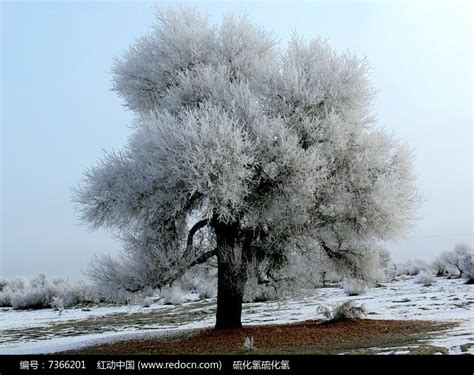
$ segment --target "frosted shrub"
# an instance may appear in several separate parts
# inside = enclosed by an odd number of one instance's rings
[[[364,293],[367,287],[367,285],[365,281],[348,278],[345,278],[342,283],[342,286],[345,292],[348,296],[353,296],[358,295]]]
[[[244,298],[244,302],[260,302],[278,299],[285,296],[308,292],[329,282],[340,282],[342,277],[325,253],[322,248],[314,244],[309,244],[306,252],[291,252],[285,265],[278,270],[268,274],[267,270],[271,268],[267,262],[262,262],[258,264],[254,261],[249,265],[247,275],[247,281],[245,289]]]
[[[317,312],[325,317],[328,321],[333,322],[348,319],[360,319],[366,316],[366,309],[364,305],[357,305],[352,301],[346,301],[340,305],[330,308],[323,306],[318,306]]]
[[[433,284],[434,280],[434,275],[425,271],[421,271],[416,277],[415,279],[417,283],[422,284],[425,286],[429,286]]]
[[[277,290],[280,286],[278,282],[272,283],[269,282],[262,273],[260,267],[257,266],[256,262],[252,262],[247,271],[247,280],[244,294],[243,298],[244,302],[263,302],[277,299],[278,295]],[[288,276],[287,280],[287,284],[291,284],[290,278]],[[291,285],[287,285],[288,288]]]
[[[11,307],[11,298],[12,292],[11,287],[7,284],[0,292],[0,307]]]
[[[44,274],[40,275],[31,281],[31,282],[25,278],[19,278],[8,281],[0,292],[0,306],[10,306],[16,309],[37,309],[50,307],[55,299],[61,300],[64,308],[71,307],[81,303],[89,303],[98,300],[89,286],[82,282],[73,282],[68,280],[58,279],[52,279]]]
[[[408,263],[406,273],[409,275],[413,276],[418,274],[421,272],[427,272],[429,271],[431,267],[430,266],[426,261],[422,260],[415,260]]]
[[[31,282],[25,277],[19,277],[21,278],[16,278],[9,281],[7,287],[12,291],[23,291],[28,289],[32,287]]]
[[[110,303],[117,304],[124,304],[133,303],[137,296],[133,293],[120,288],[114,287],[114,285],[109,285],[102,283],[98,285],[93,285],[92,290],[93,288],[93,294],[96,295],[99,300]]]
[[[69,308],[81,304],[91,303],[95,303],[99,302],[99,298],[94,294],[93,289],[83,281],[74,282],[66,280],[67,281],[58,280],[56,286],[56,293],[58,297],[62,299],[64,303],[64,307]]]
[[[392,281],[398,276],[400,276],[399,268],[398,270],[396,264],[391,264],[385,271],[385,277],[386,281]]]
[[[279,295],[276,287],[269,286],[255,283],[247,283],[243,299],[245,303],[256,302],[260,302],[273,301],[278,299]]]
[[[60,297],[53,297],[51,304],[51,307],[56,310],[58,310],[60,311],[64,309],[64,300]]]
[[[86,274],[93,284],[95,294],[101,299],[107,302],[122,304],[133,301],[137,292],[142,292],[149,287],[146,284],[143,279],[147,277],[147,267],[150,267],[153,261],[152,259],[142,259],[146,263],[138,266],[135,260],[129,258],[117,260],[107,255],[95,257],[89,269]],[[153,260],[158,261],[158,259]]]
[[[195,287],[195,291],[198,293],[200,298],[202,299],[209,298],[213,298],[217,296],[217,280],[216,278],[208,280],[204,279],[203,279],[198,282]]]
[[[344,302],[344,303],[335,309],[332,320],[337,321],[345,319],[360,319],[366,316],[366,310],[363,304],[358,306],[353,303],[353,301]]]
[[[0,292],[0,307],[8,307],[12,306],[12,297],[17,294],[22,293],[27,290],[31,288],[30,281],[24,277],[8,280],[6,286],[5,284]]]
[[[391,262],[390,252],[377,242],[371,241],[361,248],[356,243],[350,247],[356,247],[357,251],[351,250],[355,254],[366,253],[363,260],[359,257],[354,262],[357,266],[357,271],[350,276],[354,279],[365,281],[366,286],[372,286],[390,279],[389,274],[393,266]]]
[[[381,247],[378,249],[379,263],[380,267],[384,270],[391,269],[393,265],[392,263],[391,256],[390,252],[386,249]]]
[[[154,291],[148,290],[144,291],[135,293],[130,293],[125,296],[124,296],[122,304],[134,305],[138,305],[142,307],[148,307],[153,303],[154,299],[152,298],[153,292]],[[113,303],[115,304],[119,304],[120,303],[114,301]]]
[[[176,285],[171,286],[173,287],[166,287],[162,289],[160,294],[163,299],[163,303],[165,304],[169,304],[174,305],[181,304],[185,302],[184,294],[180,287]]]
[[[5,291],[0,291],[0,308],[3,307],[10,307],[11,305],[11,299],[10,294]]]
[[[148,308],[149,307],[152,305],[153,301],[151,297],[145,297],[141,302],[141,306],[144,307]]]
[[[57,288],[47,276],[46,274],[41,274],[31,281],[31,288],[27,288],[19,291],[18,293],[14,293],[11,297],[11,301],[13,309],[35,309],[49,307],[53,298],[57,291]]]
[[[285,289],[292,287],[296,289],[305,288],[312,288],[321,286],[325,281],[327,275],[335,268],[321,249],[313,246],[312,250],[302,253],[296,252],[292,254],[288,262],[288,264],[283,271],[284,276],[286,276],[285,280],[282,286]],[[294,285],[289,285],[287,281],[291,280]]]
[[[200,298],[212,298],[216,297],[217,293],[217,267],[207,263],[198,265],[191,269],[187,271],[179,282],[182,289],[190,292],[194,292],[198,293]]]
[[[47,294],[47,292],[38,288],[34,288],[27,291],[17,293],[11,296],[11,306],[15,309],[39,309],[49,307],[52,296]]]
[[[243,344],[243,349],[247,351],[251,351],[255,349],[254,344],[254,340],[253,336],[251,337],[245,337]]]
[[[8,282],[8,280],[4,278],[1,278],[0,276],[0,292],[7,286]]]
[[[326,320],[331,320],[333,316],[333,310],[330,308],[326,306],[322,306],[322,305],[317,307],[317,313],[322,315]]]

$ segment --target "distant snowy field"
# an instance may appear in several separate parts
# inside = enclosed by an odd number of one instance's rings
[[[89,312],[81,309],[67,309],[60,313],[51,309],[24,311],[16,311],[9,308],[0,309],[0,354],[28,354],[49,353],[76,348],[98,342],[160,335],[181,330],[209,327],[213,325],[215,312],[215,299],[197,300],[197,295],[188,295],[188,301],[180,305],[164,305],[158,302],[147,308],[139,306],[104,307],[92,307]],[[426,287],[416,283],[414,277],[402,277],[381,287],[369,289],[366,293],[358,296],[347,297],[339,286],[317,289],[311,294],[277,301],[243,304],[243,324],[264,324],[292,322],[322,318],[317,311],[318,306],[334,305],[349,300],[354,300],[367,308],[369,319],[413,319],[458,322],[459,326],[448,330],[436,333],[422,344],[447,348],[450,354],[474,353],[474,316],[472,307],[474,303],[473,285],[465,285],[463,279],[436,278],[435,284]],[[374,348],[380,354],[404,353],[405,348]]]

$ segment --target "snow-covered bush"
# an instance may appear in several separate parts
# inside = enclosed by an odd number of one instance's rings
[[[392,261],[390,252],[386,249],[382,247],[381,246],[378,250],[379,264],[381,269],[382,268],[384,270],[390,269],[392,265]]]
[[[141,295],[121,289],[112,287],[112,285],[101,284],[99,285],[93,285],[92,288],[94,292],[98,299],[107,303],[116,304],[136,304],[138,299],[142,297]]]
[[[344,261],[348,261],[354,265],[352,272],[341,272],[335,261],[330,259],[323,249],[313,244],[308,245],[308,251],[303,252],[299,251],[290,254],[287,264],[276,272],[268,273],[269,267],[263,262],[257,266],[256,263],[250,264],[244,298],[246,302],[271,300],[297,293],[304,293],[329,283],[341,283],[346,292],[350,295],[357,295],[364,292],[366,288],[386,279],[385,269],[390,263],[390,254],[383,248],[375,244],[366,244],[362,247],[357,243],[352,243]],[[359,255],[359,251],[364,253],[363,259]]]
[[[53,296],[48,293],[48,291],[37,288],[34,288],[27,291],[15,294],[11,296],[11,306],[15,309],[38,309],[45,308],[50,306],[50,301]]]
[[[170,304],[174,305],[181,304],[185,302],[185,298],[183,290],[177,285],[174,285],[170,287],[165,287],[161,289],[161,293],[160,294],[163,299],[163,303],[166,304]]]
[[[54,296],[57,295],[57,287],[53,284],[52,280],[48,278],[46,274],[40,274],[39,276],[32,280],[29,288],[23,288],[19,290],[11,295],[11,306],[15,309],[35,309],[49,307]]]
[[[425,271],[421,271],[421,272],[417,274],[415,279],[417,283],[422,284],[425,286],[429,286],[433,284],[434,280],[434,275],[431,273]]]
[[[10,294],[8,294],[2,291],[0,291],[0,307],[10,307],[11,305],[11,299]]]
[[[376,282],[388,282],[392,281],[397,276],[396,267],[394,263],[392,262],[391,255],[389,251],[383,248],[379,249],[379,261],[382,277]]]
[[[247,303],[254,302],[263,302],[277,300],[281,295],[281,291],[278,290],[276,286],[268,284],[261,284],[257,283],[253,280],[250,280],[246,286],[245,291],[243,298],[243,301]]]
[[[8,286],[11,290],[26,290],[30,288],[31,288],[32,284],[26,277],[18,277],[20,278],[11,279],[13,280],[9,281]]]
[[[244,302],[260,302],[279,299],[289,295],[293,295],[307,292],[322,286],[328,282],[340,282],[343,277],[337,270],[332,262],[320,247],[314,244],[309,244],[307,251],[302,252],[300,251],[291,252],[285,265],[277,270],[272,270],[267,261],[263,261],[259,263],[255,261],[251,262],[247,269],[247,279],[244,296]]]
[[[55,297],[52,298],[51,307],[56,310],[60,310],[59,311],[64,309],[64,304],[65,306],[64,300],[60,297],[55,296]]]
[[[5,278],[0,277],[0,292],[7,286],[8,282],[9,281]]]
[[[196,285],[194,289],[195,289],[201,299],[212,298],[216,297],[217,295],[217,278],[210,278],[208,279],[200,279],[198,283]]]
[[[263,302],[277,299],[279,297],[278,292],[282,290],[279,287],[279,281],[276,275],[274,280],[270,280],[265,272],[266,267],[265,263],[257,264],[256,262],[252,262],[247,269],[247,281],[245,286],[245,290],[243,298],[243,302]]]
[[[148,265],[140,263],[143,259],[138,260],[128,259],[126,261],[116,260],[109,256],[102,256],[94,259],[89,270],[87,271],[87,275],[91,280],[94,286],[95,294],[105,301],[120,304],[141,304],[140,300],[155,293],[156,289],[146,284],[153,284],[150,280],[150,276],[145,269]],[[214,298],[217,294],[217,268],[208,262],[198,265],[182,273],[182,276],[173,282],[174,289],[171,295],[168,287],[162,288],[160,294],[164,294],[169,304],[172,300],[180,301],[180,298],[173,298],[172,295],[178,290],[185,292],[198,293],[201,298]]]
[[[141,302],[141,306],[144,307],[150,307],[152,305],[153,301],[154,300],[150,297],[144,297],[142,301]]]
[[[401,275],[400,271],[397,264],[393,263],[391,265],[385,269],[385,281],[393,281],[396,277]]]
[[[83,281],[77,281],[73,282],[65,280],[67,281],[57,283],[57,294],[64,302],[64,307],[71,307],[80,304],[96,303],[100,301],[100,298],[94,293],[94,289]]]
[[[0,292],[0,307],[12,307],[12,301],[11,303],[12,298],[15,294],[20,293],[32,287],[28,279],[24,277],[13,279],[7,282],[4,286]]]
[[[153,261],[149,259],[145,264],[137,264],[136,260],[127,258],[119,260],[107,255],[96,256],[91,263],[90,267],[86,272],[87,277],[91,280],[94,288],[94,293],[102,300],[113,303],[124,304],[133,302],[137,297],[139,291],[139,298],[150,292],[152,288],[146,287],[147,281],[144,280],[148,277],[145,268]]]
[[[310,288],[318,287],[324,284],[329,273],[336,273],[335,267],[324,252],[317,248],[310,248],[309,251],[303,252],[296,252],[292,254],[286,267],[281,271],[282,277],[285,277],[294,282],[291,286],[293,289]],[[283,286],[290,287],[286,280]],[[341,276],[337,275],[338,282],[341,280]]]
[[[405,275],[414,276],[418,274],[423,271],[428,272],[432,269],[431,265],[427,262],[423,260],[417,259],[415,260],[410,260],[402,263],[396,264],[396,271],[397,275]]]
[[[364,293],[367,287],[367,283],[365,281],[361,280],[354,279],[348,278],[344,278],[342,285],[343,288],[345,293],[349,296],[353,296],[358,295]]]
[[[346,319],[360,319],[366,316],[367,312],[364,305],[357,305],[352,301],[347,301],[339,305],[329,308],[326,306],[318,306],[317,312],[325,317],[329,322],[334,322]]]
[[[160,289],[155,289],[145,286],[149,276],[145,274],[140,276],[139,264],[135,264],[136,269],[130,267],[134,264],[132,260],[127,264],[107,256],[95,258],[87,274],[93,283],[94,294],[104,301],[119,304],[135,304],[142,305],[143,300],[148,297],[158,294],[163,298],[164,303],[171,304],[179,304],[184,302],[182,296],[186,293],[198,293],[200,298],[212,298],[217,296],[217,268],[208,262],[197,265],[183,273],[183,275],[174,282],[172,287],[167,286]]]
[[[214,298],[217,294],[217,267],[209,262],[197,265],[186,272],[180,280],[178,280],[178,283],[182,289],[190,292],[194,292],[198,293],[200,298]]]
[[[349,294],[358,294],[367,288],[385,280],[385,275],[384,264],[388,261],[387,258],[386,250],[377,243],[372,241],[368,242],[361,242],[354,240],[345,244],[344,248],[346,248],[344,256],[333,261],[336,265],[340,263],[345,263],[347,268],[351,264],[349,268],[339,273],[341,276],[343,286]],[[343,266],[340,265],[336,268],[344,270]]]
[[[60,279],[51,279],[45,274],[41,274],[31,281],[25,278],[21,278],[13,279],[7,282],[0,292],[0,306],[10,306],[16,309],[35,309],[51,307],[55,300],[61,301],[64,308],[72,307],[78,304],[85,303],[96,302],[97,300],[91,288],[83,282],[76,282]]]

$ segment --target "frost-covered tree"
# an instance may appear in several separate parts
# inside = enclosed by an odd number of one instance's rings
[[[469,284],[474,284],[474,254],[471,250],[471,252],[462,257],[460,261],[460,266],[462,270],[462,274],[461,276],[467,280],[466,283]]]
[[[473,279],[474,269],[473,271],[474,257],[474,252],[472,246],[466,243],[459,243],[455,245],[455,246],[453,251],[455,255],[455,259],[454,263],[455,267],[459,270],[461,277],[467,278],[469,280]]]
[[[445,274],[456,275],[462,277],[470,278],[465,275],[474,273],[473,272],[469,265],[473,263],[474,253],[472,247],[465,243],[457,243],[452,251],[445,251],[438,256],[433,262],[433,265],[439,277]]]
[[[123,259],[106,258],[95,267],[96,274],[106,285],[118,282],[130,290],[166,285],[179,277],[188,269],[213,257],[217,258],[218,276],[216,328],[240,327],[242,302],[249,266],[264,265],[262,280],[269,279],[297,252],[314,251],[348,277],[369,279],[380,263],[373,248],[377,241],[396,237],[406,226],[417,198],[412,169],[411,152],[388,134],[377,128],[372,109],[374,91],[369,83],[367,62],[347,52],[338,53],[320,38],[307,43],[295,36],[284,53],[279,50],[272,35],[255,26],[245,17],[226,16],[219,26],[212,25],[206,17],[192,9],[160,12],[152,31],[137,40],[113,66],[113,88],[135,114],[134,130],[124,150],[107,153],[99,164],[86,172],[84,181],[75,194],[75,200],[82,205],[83,218],[95,227],[112,227],[123,241],[125,248]]]
[[[442,276],[446,274],[453,275],[460,275],[460,271],[458,265],[458,259],[456,255],[453,251],[443,251],[432,263],[433,267],[436,271],[438,276]]]

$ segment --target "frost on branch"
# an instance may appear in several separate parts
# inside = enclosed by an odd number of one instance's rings
[[[380,277],[382,260],[378,241],[394,238],[408,226],[417,199],[411,151],[389,134],[377,128],[372,110],[374,91],[369,81],[367,61],[349,53],[338,53],[321,39],[306,42],[296,36],[285,51],[280,51],[272,35],[253,25],[248,19],[229,16],[217,27],[195,10],[180,9],[160,13],[152,30],[136,42],[114,64],[114,89],[135,114],[134,131],[123,150],[107,153],[97,165],[86,172],[83,182],[76,190],[74,198],[82,207],[83,219],[94,227],[105,226],[115,230],[125,245],[121,259],[99,258],[90,273],[103,289],[126,293],[167,285],[183,276],[189,268],[214,260],[220,270],[217,289],[240,304],[245,285],[281,285],[304,275],[308,284],[324,282],[323,269],[369,284]]]

